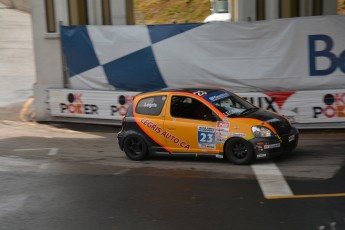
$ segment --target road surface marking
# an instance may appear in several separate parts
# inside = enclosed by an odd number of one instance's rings
[[[50,151],[46,154],[50,156],[57,155],[59,149],[57,148],[37,148],[35,149],[15,149],[12,151],[17,151],[15,152],[22,151],[31,151],[44,150],[48,150]]]
[[[265,198],[269,199],[269,197],[290,197],[294,195],[278,167],[273,163],[269,163],[267,164],[256,164],[251,166],[255,174],[262,191],[265,197]]]
[[[112,174],[114,175],[118,175],[126,173],[127,172],[131,170],[129,169],[125,169],[121,170],[115,173]]]
[[[333,197],[345,197],[345,193],[335,193],[333,194],[310,194],[300,195],[282,196],[269,196],[265,198],[267,199],[293,199],[310,198],[316,198]]]

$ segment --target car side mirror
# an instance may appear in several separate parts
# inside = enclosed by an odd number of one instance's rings
[[[204,120],[209,121],[217,121],[217,117],[213,114],[205,114],[204,116]]]

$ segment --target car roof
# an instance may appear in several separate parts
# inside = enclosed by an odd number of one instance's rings
[[[167,92],[185,92],[194,94],[199,91],[202,91],[207,93],[208,94],[222,90],[224,90],[223,88],[213,87],[197,87],[193,86],[195,87],[191,87],[175,88],[164,88],[156,91],[146,92],[142,94],[145,94],[150,93]]]

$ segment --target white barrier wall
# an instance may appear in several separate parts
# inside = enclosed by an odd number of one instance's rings
[[[45,7],[45,1],[41,0],[8,0],[8,2],[13,2],[14,7],[16,2],[22,2],[29,1],[31,8],[34,49],[35,53],[36,75],[36,82],[34,86],[34,98],[35,118],[39,121],[49,121],[52,119],[47,105],[48,89],[55,88],[59,88],[61,89],[68,86],[68,82],[65,81],[64,76],[64,72],[65,68],[62,62],[63,58],[59,27],[56,32],[47,32],[47,13]],[[126,19],[125,10],[125,4],[126,0],[110,0],[111,21],[113,25],[125,24]],[[57,28],[59,24],[68,25],[69,21],[70,13],[67,0],[54,0],[54,15]],[[91,24],[102,24],[102,18],[98,16],[100,6],[103,1],[95,0],[87,0],[88,10],[88,22]]]
[[[337,124],[341,123],[345,123],[345,89],[337,89],[335,90],[313,91],[279,92],[241,93],[239,95],[256,105],[265,109],[280,113],[288,117],[291,122],[295,124],[305,124],[326,123],[326,127],[333,127]],[[94,119],[102,119],[120,121],[122,117],[126,112],[129,104],[138,92],[133,92],[97,91],[85,90],[51,89],[49,92],[49,103],[51,115],[55,117],[68,117]]]

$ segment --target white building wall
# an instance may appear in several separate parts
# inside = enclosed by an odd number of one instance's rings
[[[279,0],[266,0],[265,3],[265,11],[266,19],[275,19],[279,18]]]
[[[231,19],[231,21],[238,21],[238,0],[228,0],[229,10],[230,15]]]
[[[36,119],[40,121],[49,120],[51,119],[48,107],[47,100],[48,94],[47,89],[52,88],[64,88],[63,77],[60,39],[56,38],[48,38],[46,31],[46,16],[43,1],[37,0],[32,0],[32,14],[33,36],[35,54],[36,74],[36,82],[34,86],[34,91]]]
[[[36,119],[39,121],[45,121],[52,120],[49,109],[48,100],[48,89],[61,89],[65,87],[62,58],[62,51],[59,33],[59,25],[60,21],[64,25],[68,25],[68,0],[55,0],[55,12],[57,29],[57,33],[47,33],[46,20],[46,16],[44,0],[32,0],[31,6],[32,12],[33,35],[36,69],[36,82],[34,86],[34,91]],[[125,0],[111,0],[111,11],[113,24],[126,24],[126,17]],[[101,1],[97,0],[88,0],[88,13],[90,24],[102,24],[101,5]]]
[[[112,0],[110,1],[111,9],[111,16],[112,24],[115,25],[125,25],[127,24],[126,17],[126,0],[118,1],[120,0]]]
[[[92,25],[102,25],[102,2],[99,0],[87,0],[88,12],[88,16],[89,24]]]
[[[231,21],[255,21],[256,19],[256,0],[229,0],[230,11],[231,17]]]
[[[5,4],[5,5],[18,10],[30,13],[31,11],[31,0],[0,0],[1,3]]]
[[[239,14],[238,21],[255,21],[256,19],[256,0],[248,0],[242,1],[244,0],[238,0],[238,8]]]
[[[232,21],[256,21],[256,0],[229,0],[229,4],[231,13]],[[279,18],[280,4],[280,0],[265,0],[265,11],[266,19],[275,19]],[[312,16],[313,12],[313,0],[300,0],[299,6],[300,8],[300,16]],[[323,0],[323,15],[337,15],[337,0]]]
[[[312,16],[313,12],[312,10],[313,8],[313,0],[300,0],[299,7],[300,7],[299,14],[300,12],[300,16]]]

